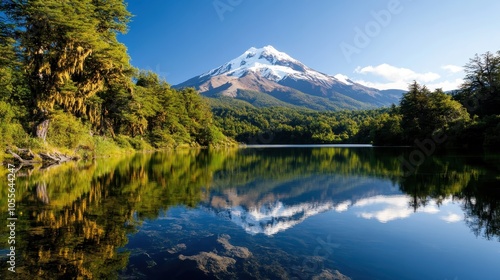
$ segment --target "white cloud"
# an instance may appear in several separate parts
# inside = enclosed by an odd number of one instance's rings
[[[463,71],[463,67],[454,65],[449,64],[451,65],[445,65],[441,67],[441,68],[450,72],[454,74],[457,73],[459,73]]]
[[[440,82],[428,84],[426,85],[429,89],[434,90],[438,88],[440,88],[446,91],[459,89],[460,87],[463,83],[464,82],[463,79],[457,79],[450,81],[448,80]]]
[[[365,86],[378,89],[380,90],[391,89],[396,89],[407,90],[410,82],[401,81],[399,82],[387,82],[383,83],[379,82],[371,82],[363,80],[359,80],[357,79],[353,81],[355,82]]]
[[[448,223],[453,223],[458,222],[462,220],[462,216],[459,215],[454,213],[449,213],[448,215],[444,216],[443,216],[440,218]]]
[[[400,209],[394,208],[390,207],[392,208],[387,208],[380,211],[374,212],[363,212],[359,214],[361,218],[370,219],[374,218],[376,219],[380,222],[382,223],[386,223],[393,220],[406,218],[410,216],[412,212],[410,209]]]
[[[352,79],[357,83],[370,87],[382,90],[387,89],[397,89],[408,90],[408,85],[415,81],[428,87],[431,91],[441,87],[445,91],[458,89],[463,82],[463,79],[447,80],[440,80],[441,76],[438,74],[433,72],[419,73],[407,68],[393,66],[385,63],[375,66],[357,67],[354,72],[363,75],[371,75],[383,78],[383,81],[378,81],[376,82],[365,79]],[[459,73],[454,71],[462,71],[461,67],[453,65],[447,65],[442,67],[443,69],[454,73]]]
[[[399,68],[385,63],[377,66],[357,67],[355,70],[356,73],[365,74],[373,74],[377,76],[382,77],[391,82],[398,82],[403,81],[410,82],[414,80],[420,81],[425,83],[434,81],[440,78],[439,74],[431,72],[423,73],[417,73],[412,70],[405,68]]]

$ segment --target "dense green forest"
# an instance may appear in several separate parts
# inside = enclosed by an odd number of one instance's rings
[[[2,0],[0,6],[0,126],[2,153],[5,147],[29,148],[35,150],[57,150],[70,154],[78,153],[90,156],[118,153],[125,151],[182,147],[231,145],[235,141],[252,144],[297,143],[372,143],[376,145],[413,145],[415,141],[438,136],[446,138],[446,146],[472,147],[497,146],[500,142],[500,52],[477,55],[467,64],[465,82],[460,89],[450,94],[440,90],[430,91],[424,86],[413,82],[398,106],[375,110],[330,112],[281,107],[256,108],[247,103],[229,102],[223,99],[210,102],[192,89],[176,90],[152,72],[141,71],[132,66],[125,46],[117,40],[117,34],[126,32],[131,15],[122,0],[15,1]]]
[[[126,32],[130,14],[122,0],[36,1],[0,1],[0,117],[1,145],[15,145],[19,147],[35,149],[60,149],[64,152],[82,150],[96,154],[108,153],[122,149],[147,149],[183,146],[203,146],[224,144],[227,140],[213,123],[212,113],[199,94],[191,89],[175,90],[153,73],[141,71],[132,67],[124,45],[117,40],[117,34]]]

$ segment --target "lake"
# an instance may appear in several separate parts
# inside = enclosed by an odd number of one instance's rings
[[[253,146],[245,148],[226,150],[185,150],[79,162],[48,168],[22,169],[16,172],[16,275],[7,270],[9,228],[1,226],[0,279],[150,279],[500,279],[500,155],[492,153],[437,152],[429,156],[411,172],[406,171],[401,159],[408,159],[414,148],[377,148],[366,146]],[[1,219],[7,223],[7,187],[2,185],[0,195]],[[8,174],[3,170],[1,184],[6,184]]]

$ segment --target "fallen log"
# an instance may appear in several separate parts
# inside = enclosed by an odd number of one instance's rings
[[[30,165],[43,162],[40,160],[36,160],[34,155],[30,160],[30,158],[26,159],[22,158],[21,156],[9,149],[7,149],[7,153],[11,154],[14,158],[15,159],[20,163],[24,165]]]
[[[78,160],[79,158],[74,156],[70,156],[56,152],[52,153],[46,152],[40,152],[36,154],[29,149],[16,149],[15,153],[12,149],[7,149],[6,152],[12,155],[15,160],[19,163],[23,165],[32,165],[41,163],[44,165],[55,165],[74,160]]]
[[[57,163],[61,163],[69,161],[78,159],[77,157],[73,157],[58,153],[52,153],[54,154],[48,153],[44,153],[40,152],[39,154],[42,159],[43,159],[44,163],[46,162]]]

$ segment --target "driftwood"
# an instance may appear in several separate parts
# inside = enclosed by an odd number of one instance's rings
[[[7,149],[6,152],[12,155],[16,161],[17,160],[20,163],[24,165],[30,165],[38,163],[42,163],[42,160],[38,159],[36,159],[36,155],[29,149],[19,149],[15,152],[14,153],[11,149]]]
[[[23,149],[17,148],[15,152],[11,149],[7,149],[6,152],[12,155],[17,162],[23,165],[31,165],[41,163],[44,165],[56,165],[65,162],[74,160],[78,160],[78,157],[69,156],[67,155],[55,152],[53,153],[45,152],[40,152],[37,154],[33,153],[30,149]]]
[[[39,153],[39,155],[42,159],[45,164],[45,162],[50,163],[61,163],[73,160],[75,160],[78,158],[73,157],[58,153]]]

